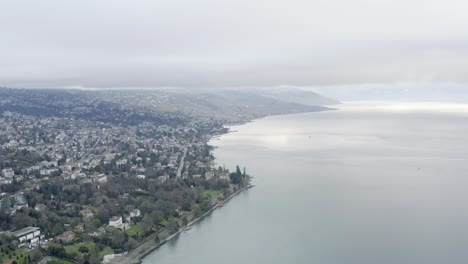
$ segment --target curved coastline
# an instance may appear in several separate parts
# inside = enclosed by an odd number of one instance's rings
[[[195,224],[202,221],[205,217],[209,215],[215,210],[220,207],[225,205],[214,204],[210,209],[201,216],[195,219],[188,223],[186,227],[181,227],[177,232],[162,240],[158,243],[155,242],[156,235],[151,236],[143,243],[138,247],[127,254],[122,256],[117,257],[111,260],[111,263],[124,264],[141,264],[143,261],[143,259],[168,242],[175,238],[183,232],[185,228],[190,227]],[[223,204],[225,204],[230,201],[230,200],[244,191],[254,187],[254,185],[251,185],[240,188],[224,200]]]
[[[219,207],[221,207],[224,205],[214,204],[210,209],[201,216],[195,219],[190,222],[185,226],[181,227],[177,232],[163,239],[158,243],[155,242],[156,234],[149,237],[139,246],[125,255],[116,257],[108,263],[127,264],[139,264],[143,263],[143,259],[168,242],[179,236],[187,228],[189,228],[193,225],[201,221]],[[265,117],[273,116],[290,115],[291,113],[287,113],[283,114],[278,114],[261,117],[246,121],[237,123],[232,123],[225,125],[228,129],[226,132],[212,136],[211,139],[219,139],[223,135],[238,132],[235,130],[231,130],[230,127],[238,125],[242,125],[253,122],[257,120],[267,118]],[[238,195],[242,192],[256,186],[250,184],[237,190],[229,196],[222,203],[225,204],[233,198]],[[316,112],[337,110],[339,109],[333,108],[323,107],[323,109],[314,111],[307,111],[310,112]],[[294,114],[301,114],[299,113],[293,113]]]

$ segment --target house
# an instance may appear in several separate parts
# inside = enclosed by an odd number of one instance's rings
[[[47,208],[45,204],[36,204],[34,208],[35,210],[41,212],[41,211],[45,211]]]
[[[14,176],[14,172],[12,168],[5,168],[7,169],[3,169],[2,172],[3,177],[8,178],[12,178]]]
[[[79,233],[83,233],[85,230],[85,228],[83,224],[79,224],[75,226],[73,230],[75,231],[73,232]]]
[[[213,171],[209,171],[205,173],[205,176],[206,180],[209,180],[215,176],[215,172]]]
[[[23,192],[17,194],[12,196],[11,198],[13,198],[14,202],[14,203],[13,207],[17,210],[19,210],[23,208],[28,208],[28,204]]]
[[[88,208],[84,208],[84,209],[80,211],[80,215],[82,216],[84,221],[91,219],[94,215],[94,213]]]
[[[99,183],[107,183],[108,179],[107,180],[107,175],[103,174],[101,174],[96,177],[96,181]]]
[[[158,181],[161,185],[162,184],[167,181],[168,177],[167,175],[162,175],[164,176],[160,176],[158,177]]]
[[[134,209],[129,212],[129,216],[128,214],[125,219],[126,219],[127,222],[132,222],[130,221],[134,218],[140,217],[141,216],[141,212],[140,210],[135,208],[136,209]]]
[[[75,237],[75,233],[71,231],[67,231],[62,234],[55,237],[54,240],[55,242],[62,243],[70,243]]]
[[[20,244],[17,246],[22,247],[27,245],[29,248],[33,247],[38,246],[40,242],[44,237],[45,236],[41,236],[41,232],[39,227],[27,227],[20,230],[11,233],[11,236],[12,235],[18,239],[20,243]]]
[[[136,176],[138,177],[136,178],[140,179],[144,179],[147,177],[144,175],[140,174]]]
[[[220,180],[224,180],[229,181],[230,179],[229,175],[225,174],[221,175],[219,177]]]
[[[116,165],[119,166],[124,165],[128,163],[128,160],[126,159],[123,159],[116,161]]]
[[[113,216],[115,217],[110,218],[109,222],[109,226],[121,229],[123,227],[123,223],[122,218],[121,216]]]
[[[201,175],[199,174],[195,174],[197,175],[193,175],[192,177],[194,180],[198,180],[201,179]]]
[[[41,169],[40,171],[40,175],[43,176],[49,176],[51,173],[51,171],[47,169]]]
[[[130,217],[132,218],[136,217],[140,217],[141,215],[141,211],[138,209],[137,208],[133,209],[130,213]]]

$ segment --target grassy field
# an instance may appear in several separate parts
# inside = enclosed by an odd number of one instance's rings
[[[18,264],[21,264],[25,262],[25,257],[26,259],[29,253],[24,250],[26,249],[20,248],[15,251],[11,251],[7,254],[4,252],[0,253],[0,258],[3,262],[4,263],[8,263],[14,260],[16,260]],[[21,256],[22,254],[22,257],[20,257],[17,259],[18,256]]]
[[[89,251],[89,252],[93,252],[96,250],[96,246],[95,244],[90,242],[90,243],[83,242],[83,243],[74,244],[69,246],[64,246],[65,250],[67,253],[68,254],[74,253],[81,254],[81,253],[79,250],[80,247],[83,246],[87,247]]]
[[[219,191],[211,190],[206,190],[205,192],[204,190],[204,195],[210,197],[212,199],[217,198],[219,194]]]
[[[52,257],[50,261],[47,263],[56,264],[73,264],[75,263],[65,260],[55,257]]]
[[[101,260],[104,256],[105,255],[113,254],[114,253],[112,249],[110,247],[106,247],[102,250],[104,251],[99,252],[98,256]]]
[[[141,234],[141,228],[140,224],[135,224],[137,225],[134,225],[130,228],[125,231],[125,233],[129,235],[130,236],[132,236],[138,234],[136,233]]]
[[[80,254],[82,254],[79,250],[80,247],[83,246],[87,247],[89,251],[89,253],[97,253],[97,255],[100,259],[101,258],[105,255],[114,253],[113,252],[113,250],[109,247],[105,247],[102,251],[98,252],[95,251],[98,250],[95,243],[89,242],[88,243],[84,242],[82,243],[80,243],[64,247],[66,252],[69,254],[74,252]]]

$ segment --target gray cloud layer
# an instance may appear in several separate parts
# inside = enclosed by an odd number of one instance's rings
[[[405,82],[441,82],[464,83],[468,82],[468,15],[468,2],[455,0],[311,0],[266,1],[260,0],[147,0],[40,0],[1,0],[0,5],[0,86],[53,87],[75,86],[94,87],[149,87],[172,86],[208,87],[231,86],[324,85]]]

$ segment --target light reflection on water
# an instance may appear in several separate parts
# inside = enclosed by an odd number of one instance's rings
[[[147,258],[143,263],[269,263],[322,263],[326,264],[359,263],[407,264],[424,263],[468,263],[468,157],[468,118],[466,105],[395,103],[384,105],[344,105],[337,111],[268,117],[232,129],[239,131],[228,134],[211,143],[219,147],[214,151],[218,164],[232,168],[237,164],[247,167],[247,171],[254,176],[256,187],[237,197],[167,246],[162,247]]]

